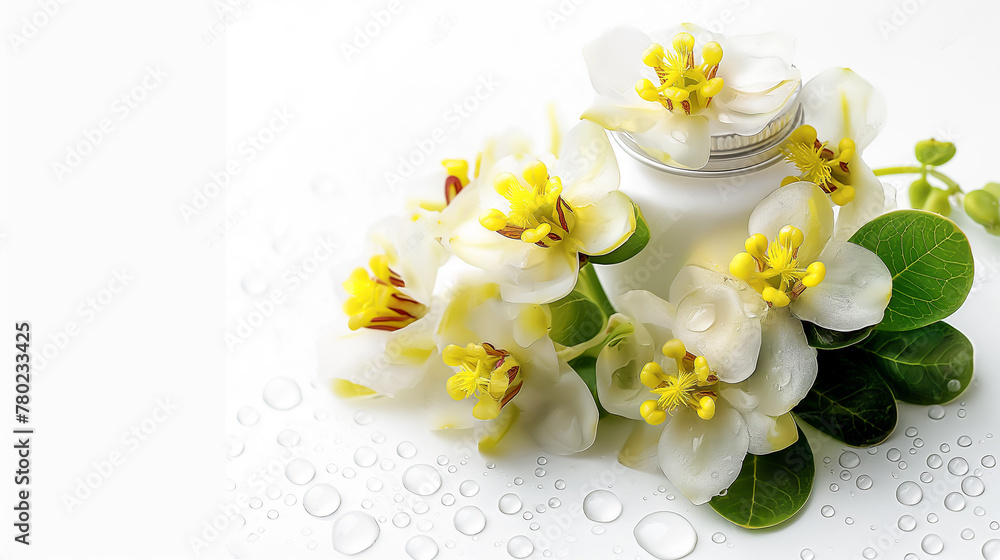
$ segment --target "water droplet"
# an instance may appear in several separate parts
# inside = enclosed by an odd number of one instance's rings
[[[993,531],[1000,530],[1000,522],[994,521],[992,521],[989,526],[990,526],[990,529],[995,530]]]
[[[478,534],[485,528],[486,522],[485,516],[479,508],[470,505],[460,508],[456,513],[454,517],[454,525],[457,530],[462,533],[469,536]]]
[[[969,436],[963,435],[958,438],[957,443],[960,447],[968,447],[972,444],[972,440]]]
[[[356,474],[354,470],[351,467],[347,467],[343,469],[342,474],[343,477],[348,479],[352,479],[354,478]]]
[[[511,538],[508,542],[506,547],[508,554],[514,558],[521,559],[528,557],[535,550],[532,541],[527,537],[523,535],[518,535]]]
[[[914,530],[916,526],[916,522],[915,518],[910,515],[903,515],[897,520],[897,525],[901,530],[905,532],[909,532]]]
[[[866,490],[870,489],[873,485],[873,481],[871,477],[867,475],[862,475],[857,478],[856,483],[857,487],[862,490]]]
[[[914,438],[913,443],[914,447],[918,448],[922,448],[924,444],[924,441],[920,438]]]
[[[831,492],[835,492],[839,491],[839,486],[837,483],[834,483],[830,484],[829,488]]]
[[[860,458],[855,452],[851,451],[844,451],[839,458],[839,462],[841,466],[849,469],[857,467],[860,463]]]
[[[849,525],[853,525],[854,521],[852,517],[846,517],[845,520],[845,524]]]
[[[821,509],[821,515],[824,517],[829,518],[835,515],[835,509],[830,505],[824,505]]]
[[[297,406],[301,401],[302,397],[300,389],[295,381],[287,377],[278,376],[271,379],[264,387],[262,396],[265,403],[272,408],[279,410],[288,410]]]
[[[725,542],[726,538],[724,534],[720,532],[717,532],[712,535],[712,541],[717,544],[721,544]]]
[[[369,424],[373,421],[373,417],[368,411],[364,410],[359,410],[353,415],[354,422],[360,425],[365,425]]]
[[[227,436],[226,441],[227,453],[229,457],[237,457],[241,455],[245,449],[245,444],[241,438],[234,436]]]
[[[635,538],[640,547],[659,560],[677,560],[688,555],[694,550],[698,539],[696,531],[688,520],[676,513],[663,511],[652,513],[642,518],[636,526],[633,532]]]
[[[285,447],[291,447],[296,445],[300,442],[301,438],[297,431],[286,429],[279,433],[276,439],[279,444]]]
[[[974,510],[974,514],[977,516],[984,516],[985,514],[985,510],[981,506],[977,506]]]
[[[685,143],[688,135],[685,131],[678,129],[673,129],[669,132],[672,139],[679,143]]]
[[[939,455],[935,454],[932,454],[928,456],[926,463],[928,467],[933,468],[931,469],[936,469],[941,467],[943,463],[943,459]]]
[[[950,379],[946,385],[948,390],[952,392],[956,392],[960,390],[961,386],[961,382],[957,379]]]
[[[448,472],[451,473],[456,473],[457,471],[457,467],[454,465],[449,465],[447,469]]]
[[[994,456],[990,455],[987,455],[982,458],[981,463],[984,467],[988,468],[992,468],[996,466],[996,460]]]
[[[687,328],[693,332],[703,332],[709,329],[716,321],[716,312],[714,303],[707,303],[700,306],[695,306],[688,315],[687,320]]]
[[[408,490],[416,495],[425,496],[431,495],[440,489],[442,482],[442,478],[440,474],[434,467],[424,464],[418,464],[407,468],[402,477],[403,486]]]
[[[259,421],[260,417],[259,413],[253,407],[245,406],[240,408],[237,414],[237,419],[239,423],[245,426],[253,426]]]
[[[903,558],[903,560],[919,560],[919,557],[915,554],[911,553],[907,553]]]
[[[250,508],[255,509],[259,509],[263,504],[262,500],[260,498],[254,497],[249,500],[248,504]]]
[[[524,520],[530,520],[534,517],[531,511],[525,511],[522,516]]]
[[[436,460],[437,464],[441,466],[447,465],[449,461],[448,457],[444,455],[439,455]]]
[[[928,408],[928,417],[934,420],[939,420],[945,417],[945,410],[942,406],[938,405],[934,405]]]
[[[900,484],[897,488],[896,493],[896,497],[899,502],[904,505],[914,505],[920,502],[923,496],[920,486],[914,482],[910,481],[907,481]]]
[[[877,454],[878,450],[879,449],[875,446],[874,446],[867,448],[867,451],[869,455],[873,455]]]
[[[512,480],[514,484],[519,486],[519,485],[523,484],[523,479],[520,477],[516,477]]]
[[[911,427],[906,428],[905,432],[904,432],[906,436],[910,437],[914,437],[918,435],[918,431],[916,427],[911,426]]]
[[[969,496],[974,497],[979,496],[984,493],[985,488],[981,479],[975,476],[971,476],[964,478],[961,484],[962,492]]]
[[[445,493],[441,498],[441,503],[446,506],[450,506],[454,504],[456,500],[453,494],[449,493]]]
[[[609,522],[613,521],[619,517],[622,511],[622,503],[615,494],[606,490],[596,490],[589,493],[585,498],[583,502],[583,510],[587,518],[593,521],[600,522]]]
[[[890,448],[887,452],[886,456],[888,460],[894,462],[899,461],[901,457],[901,451],[897,448]]]
[[[939,448],[942,453],[946,453],[950,452],[950,446],[946,443],[942,443],[939,447]]]
[[[265,494],[268,499],[274,500],[278,499],[281,495],[281,489],[274,485],[271,485],[266,488]]]
[[[375,464],[378,458],[375,450],[367,446],[361,446],[355,451],[354,460],[357,465],[361,467],[369,467]]]
[[[949,461],[947,469],[950,473],[956,476],[963,476],[967,474],[969,470],[969,466],[966,460],[961,457],[955,457]]]
[[[965,418],[967,414],[966,410],[963,408],[964,409],[959,409],[957,412],[957,416],[960,418]]]
[[[544,513],[546,510],[545,506],[541,504],[540,504],[536,506],[535,511],[539,513]]]
[[[416,455],[417,449],[413,443],[409,441],[403,441],[397,445],[396,451],[398,455],[402,458],[407,459],[414,457]]]
[[[423,519],[417,523],[417,529],[423,532],[428,532],[433,529],[433,522],[428,519]]]
[[[937,555],[943,550],[944,546],[943,540],[936,534],[930,533],[921,540],[921,548],[926,554]]]
[[[403,528],[407,527],[410,523],[411,519],[407,513],[403,512],[398,512],[392,519],[393,525],[399,528]]]
[[[534,475],[537,477],[544,477],[546,473],[545,469],[539,467],[534,470]]]
[[[945,507],[951,511],[957,512],[964,510],[966,503],[965,497],[961,494],[957,492],[951,492],[945,497],[944,502]]]
[[[507,493],[500,497],[498,504],[498,507],[501,512],[508,515],[512,515],[518,513],[522,507],[522,503],[519,497],[512,493]]]
[[[377,478],[373,477],[366,482],[366,487],[369,491],[376,492],[381,491],[383,487],[382,481]]]
[[[840,478],[845,481],[847,481],[851,479],[851,475],[850,471],[846,470],[842,470],[840,474]]]
[[[267,512],[267,517],[272,520],[277,519],[279,515],[277,511],[272,509]]]
[[[901,470],[905,470],[907,467],[908,466],[906,462],[904,461],[900,461],[897,465],[897,467]]]
[[[384,471],[390,471],[395,467],[395,463],[391,459],[385,458],[380,461],[380,468]]]
[[[425,535],[416,535],[408,540],[404,547],[405,552],[414,560],[433,560],[437,555],[439,551],[437,543],[431,538]]]
[[[370,515],[364,512],[354,511],[343,515],[334,523],[332,540],[334,549],[342,554],[351,555],[357,554],[371,547],[378,538],[380,530],[377,521]]]
[[[877,557],[877,553],[872,547],[866,547],[862,552],[863,557],[866,559],[871,560]]]
[[[929,483],[933,482],[933,476],[928,472],[925,471],[920,474],[919,478],[921,482],[929,484]]]
[[[557,498],[554,497],[549,499],[548,503],[549,507],[553,508],[557,508],[561,506],[561,501]]]
[[[985,560],[1000,560],[1000,539],[991,539],[985,543],[982,548],[982,555]]]
[[[973,530],[969,528],[964,528],[960,535],[963,540],[971,540],[975,538],[975,534]]]
[[[361,501],[362,508],[367,509],[371,509],[374,505],[372,501],[368,499],[365,499]]]
[[[476,482],[472,480],[464,480],[460,485],[459,490],[461,494],[466,497],[470,497],[474,496],[479,493],[480,487]]]
[[[562,479],[557,479],[554,484],[555,489],[559,490],[563,490],[566,486],[566,482]],[[984,460],[985,462],[985,457]]]
[[[800,552],[800,556],[801,560],[814,560],[815,556],[814,552],[810,549],[806,548]]]
[[[315,475],[315,467],[307,460],[299,458],[293,460],[286,465],[285,474],[287,479],[291,482],[298,485],[304,485],[311,481]]]

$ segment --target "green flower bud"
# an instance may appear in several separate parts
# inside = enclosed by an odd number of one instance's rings
[[[909,186],[909,199],[911,208],[922,208],[928,197],[933,186],[924,178],[918,178]]]
[[[932,187],[931,191],[922,207],[923,210],[934,212],[946,217],[950,215],[951,211],[951,206],[949,200],[949,194],[943,189]]]
[[[994,194],[986,190],[977,190],[969,192],[965,195],[963,205],[966,212],[974,221],[982,225],[991,233],[1000,234],[1000,202]]]
[[[987,183],[982,190],[986,191],[992,194],[1000,201],[1000,183]]]
[[[941,142],[933,139],[917,142],[915,149],[915,154],[918,161],[922,164],[936,166],[944,164],[954,157],[956,153],[956,148],[954,144],[950,142]]]

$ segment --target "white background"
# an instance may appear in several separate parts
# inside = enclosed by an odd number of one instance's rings
[[[957,142],[960,154],[945,168],[968,188],[996,179],[993,96],[1000,86],[994,28],[1000,7],[970,2],[845,2],[821,5],[761,1],[581,2],[401,2],[374,2],[235,2],[222,24],[216,2],[68,2],[45,18],[46,1],[4,3],[4,198],[0,205],[3,323],[11,342],[2,355],[12,362],[13,321],[31,321],[36,354],[51,344],[51,358],[33,380],[32,547],[12,543],[12,525],[2,518],[3,550],[11,557],[147,557],[224,556],[227,551],[251,557],[331,557],[332,520],[371,498],[375,517],[408,510],[414,519],[404,530],[387,523],[368,557],[403,557],[403,544],[425,517],[444,557],[505,557],[505,540],[522,533],[535,540],[535,554],[648,558],[631,536],[636,521],[653,510],[679,511],[694,523],[700,541],[692,558],[797,557],[806,546],[820,558],[859,557],[866,546],[888,559],[920,552],[920,539],[931,532],[942,536],[945,558],[975,558],[1000,516],[1000,475],[979,465],[980,456],[1000,453],[998,426],[995,330],[1000,241],[962,219],[977,258],[977,284],[965,307],[950,320],[976,344],[977,378],[941,421],[928,419],[925,408],[902,405],[898,431],[843,482],[837,462],[842,447],[809,431],[818,463],[814,491],[802,514],[781,528],[751,533],[730,525],[708,509],[664,497],[675,493],[662,477],[622,470],[614,462],[616,426],[603,427],[596,447],[579,458],[548,457],[545,476],[535,477],[537,453],[494,459],[493,470],[459,438],[428,434],[388,406],[342,402],[310,386],[318,329],[339,319],[333,284],[343,278],[369,223],[398,209],[444,157],[472,157],[487,136],[516,125],[545,138],[545,103],[553,101],[564,126],[573,122],[592,96],[580,47],[614,25],[629,24],[650,30],[688,20],[730,35],[780,29],[798,36],[796,61],[805,79],[832,65],[849,66],[876,85],[889,101],[889,125],[864,155],[873,166],[909,163],[914,141],[932,136]],[[345,502],[335,516],[318,521],[301,512],[302,492],[268,466],[286,464],[292,452],[275,444],[276,433],[291,426],[303,436],[293,453],[316,464],[317,478],[340,487]],[[414,499],[394,500],[401,472],[410,462],[433,462],[443,453],[456,468],[424,514],[412,513]],[[956,514],[941,505],[960,479],[924,466],[931,452],[962,455],[982,470],[987,492]],[[577,508],[588,489],[610,486],[626,502],[622,517],[598,535]],[[263,384],[277,374],[298,380],[304,403],[289,412],[273,412],[260,400]],[[458,534],[450,523],[454,508],[475,503],[487,513],[487,528],[476,541]],[[113,126],[73,170],[61,175],[52,168],[104,118]],[[563,504],[529,520],[496,511],[499,495],[517,490],[529,510],[557,496]],[[65,499],[116,450],[124,459],[78,506],[67,508]],[[920,505],[908,508],[894,502],[895,487],[927,470],[935,475]],[[430,137],[433,151],[399,187],[385,177]],[[355,478],[343,477],[359,445],[369,445],[394,468],[357,468]],[[242,343],[226,344],[255,309],[273,309]],[[238,424],[235,413],[248,405],[262,416],[252,427]],[[420,452],[411,460],[395,455],[396,443],[414,441]],[[13,496],[11,449],[4,460],[5,496]],[[476,496],[462,497],[456,487],[467,478],[482,486]],[[912,534],[894,528],[905,512],[919,520]],[[205,526],[222,514],[226,535],[214,539]],[[204,185],[234,168],[222,193]],[[135,447],[123,435],[135,426],[147,438]],[[892,447],[901,450],[907,469],[885,458]],[[12,380],[0,385],[0,401],[12,403]],[[918,449],[902,429],[915,426],[924,445]],[[862,472],[875,480],[867,492],[854,486]],[[455,507],[439,503],[443,491],[459,496]],[[236,506],[247,523],[240,527],[227,516]],[[46,21],[32,35],[22,18]],[[262,497],[261,509],[240,506],[249,497]],[[173,404],[169,416],[157,411],[157,399]],[[123,94],[134,98],[127,115],[118,102]],[[959,450],[956,439],[970,435],[974,446]],[[282,496],[271,501],[263,489],[272,484]],[[366,489],[372,477],[383,482],[380,492]],[[819,514],[825,504],[837,509],[830,519]],[[976,533],[968,542],[958,535],[965,527]],[[555,478],[566,479],[566,490],[554,490]],[[127,286],[112,280],[125,269]],[[263,147],[248,149],[250,135]]]

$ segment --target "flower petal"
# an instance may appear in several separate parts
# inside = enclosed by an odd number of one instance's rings
[[[772,32],[763,34],[737,36],[721,39],[720,43],[723,48],[723,59],[718,72],[728,87],[748,93],[758,93],[772,88],[783,81],[799,81],[799,70],[792,66],[795,43],[794,38],[785,34]]]
[[[714,417],[710,420],[703,420],[690,408],[679,409],[663,430],[658,446],[658,455],[660,467],[673,485],[696,505],[703,504],[729,487],[735,480],[740,471],[749,446],[749,437],[746,424],[740,413],[720,399]]]
[[[573,206],[577,222],[570,234],[582,253],[595,256],[607,254],[625,243],[635,231],[637,226],[633,204],[630,198],[620,191],[613,191],[592,203],[581,206]]]
[[[449,254],[421,223],[404,218],[397,217],[384,220],[372,228],[369,240],[371,254],[380,253],[386,255],[388,266],[402,278],[406,285],[399,290],[420,302],[427,302],[431,299],[438,270],[448,258]]]
[[[618,453],[618,460],[620,464],[632,469],[659,475],[661,471],[658,462],[657,454],[658,446],[665,424],[651,425],[643,420],[629,421],[631,429],[627,438]],[[671,417],[669,415],[666,422],[670,422]]]
[[[791,305],[792,312],[801,319],[812,322],[822,327],[839,331],[852,331],[879,323],[882,319],[892,293],[892,275],[879,257],[864,247],[848,242],[831,242],[818,258],[826,267],[826,278],[817,286],[806,289]]]
[[[710,152],[710,120],[702,114],[689,116],[674,113],[668,118],[662,119],[653,127],[645,131],[630,133],[634,141],[650,155],[668,164],[673,164],[692,169],[700,169],[707,164]]]
[[[506,263],[498,272],[502,298],[513,303],[548,303],[558,300],[571,292],[576,283],[579,270],[579,256],[575,250],[570,250],[564,243],[548,249],[534,246],[537,251],[532,251],[530,261],[520,266]]]
[[[630,132],[639,132],[648,130],[662,119],[667,117],[667,112],[662,106],[639,99],[636,103],[629,104],[613,102],[604,97],[598,96],[582,114],[580,118],[593,122],[609,130],[620,130]]]
[[[779,230],[786,225],[791,225],[800,229],[805,237],[803,244],[799,247],[798,258],[799,262],[810,263],[814,261],[832,235],[834,224],[834,215],[828,195],[813,183],[805,181],[799,181],[777,189],[758,204],[751,214],[749,221],[749,234],[765,234],[769,242],[775,241]]]
[[[620,178],[618,164],[606,132],[600,125],[587,121],[583,121],[568,130],[554,169],[549,173],[560,177],[564,189],[562,197],[575,209],[579,205],[591,204],[603,199],[608,193],[615,192],[619,187]]]
[[[609,331],[624,323],[633,323],[633,333],[625,336],[614,345],[607,345],[601,350],[596,363],[596,382],[598,397],[603,407],[610,413],[632,419],[641,419],[639,408],[643,401],[654,398],[640,381],[640,372],[645,364],[654,360],[654,341],[642,323],[637,321],[631,321],[623,314],[614,314],[609,321]]]
[[[622,295],[619,299],[618,307],[625,316],[630,317],[643,324],[655,341],[663,339],[661,343],[674,336],[669,332],[673,325],[673,320],[675,312],[674,307],[664,300],[645,290],[632,290]]]
[[[517,405],[522,411],[520,420],[536,441],[546,452],[563,455],[575,453],[587,449],[595,441],[599,414],[592,395],[586,384],[568,364],[560,363],[557,381],[553,383],[536,383],[529,374],[521,391],[515,399]]]
[[[585,45],[583,51],[592,84],[597,93],[613,101],[621,101],[627,99],[630,92],[636,99],[635,85],[646,68],[642,61],[643,52],[654,42],[646,34],[633,27],[618,27],[607,32],[595,40]]]
[[[857,153],[850,163],[851,174],[855,196],[851,202],[841,207],[836,220],[835,231],[833,238],[838,241],[847,241],[862,226],[887,210],[885,192],[882,183]]]
[[[767,454],[784,449],[798,441],[798,428],[790,412],[777,417],[770,416],[757,412],[748,414],[744,414],[749,436],[749,443],[748,452],[757,455]]]
[[[745,312],[743,302],[738,291],[724,284],[713,284],[693,291],[678,304],[674,326],[674,336],[682,341],[691,353],[705,356],[711,369],[726,383],[735,383],[746,379],[755,369],[761,345],[761,321],[759,317],[748,316]]]
[[[886,120],[886,105],[883,98],[870,83],[849,69],[845,68],[829,68],[807,82],[803,89],[801,99],[805,114],[805,122],[815,127],[819,140],[836,145],[842,138],[851,138],[855,142],[858,152],[862,152],[878,134]]]

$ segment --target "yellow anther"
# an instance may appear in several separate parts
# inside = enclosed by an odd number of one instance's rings
[[[723,88],[724,84],[722,78],[712,78],[705,83],[700,89],[699,92],[702,97],[710,98],[719,94]]]
[[[664,52],[662,46],[656,43],[653,43],[644,51],[642,59],[644,64],[651,67],[656,68],[660,66],[664,57]]]
[[[754,273],[757,272],[757,262],[749,253],[738,253],[731,261],[729,269],[731,274],[737,278],[750,282]]]
[[[491,231],[497,231],[504,228],[507,224],[506,216],[499,210],[495,209],[491,209],[480,216],[479,221],[482,226]]]
[[[756,259],[763,259],[768,247],[768,240],[763,234],[757,233],[748,238],[745,243],[745,248],[747,252]]]
[[[797,179],[812,182],[829,194],[834,203],[842,206],[854,200],[854,190],[851,186],[852,180],[850,162],[856,154],[856,145],[852,139],[844,138],[839,141],[836,152],[818,140],[816,130],[808,125],[802,125],[792,132],[782,149],[787,161],[795,165],[801,173]],[[781,185],[787,184],[788,178]]]
[[[518,180],[512,173],[505,172],[498,175],[494,180],[494,188],[497,193],[506,198],[509,198],[511,194],[519,190],[523,190],[523,187]]]
[[[661,377],[664,373],[660,365],[655,362],[649,362],[644,365],[640,373],[640,380],[643,385],[651,389],[657,387],[661,381]]]
[[[636,92],[643,100],[659,103],[670,112],[682,112],[688,115],[696,114],[708,107],[712,98],[720,93],[724,86],[723,79],[716,76],[723,55],[721,46],[714,42],[706,44],[701,50],[702,64],[697,64],[694,53],[695,39],[690,33],[680,32],[673,38],[671,52],[665,52],[661,45],[653,43],[642,54],[642,62],[655,70],[659,86],[646,79],[639,80],[635,85]]]
[[[523,172],[523,176],[528,185],[537,185],[545,182],[549,177],[547,168],[543,162],[539,161],[535,161],[527,166]]]
[[[356,268],[342,285],[349,296],[343,305],[343,310],[348,316],[348,327],[352,330],[367,328],[375,330],[395,331],[412,323],[426,314],[428,307],[402,293],[398,288],[406,287],[403,279],[388,267],[388,261],[384,255],[376,255],[369,260],[370,275],[364,268]]]
[[[780,186],[783,187],[790,184],[801,181],[802,180],[798,177],[792,176],[787,176],[780,182]]]
[[[642,79],[637,82],[635,88],[637,93],[643,100],[655,102],[659,100],[660,93],[650,80],[646,79]]]
[[[825,278],[826,272],[825,265],[821,262],[817,261],[810,264],[806,269],[806,274],[801,281],[804,286],[808,288],[814,287],[820,284]]]
[[[713,41],[706,44],[702,50],[702,57],[704,65],[713,66],[718,65],[721,61],[723,55],[723,51],[719,43]]]
[[[462,400],[468,398],[478,398],[477,402],[473,409],[473,417],[482,420],[491,420],[498,416],[502,407],[508,403],[520,390],[522,382],[519,363],[510,353],[485,342],[481,344],[468,343],[464,348],[456,345],[448,345],[441,354],[445,364],[459,370],[446,381],[446,391],[453,400]]]
[[[680,52],[688,52],[693,49],[695,42],[694,38],[690,33],[684,32],[676,34],[673,40],[672,45],[675,51]]]
[[[855,189],[849,185],[843,185],[831,193],[831,198],[835,204],[842,206],[847,204],[855,199]]]
[[[855,142],[849,138],[843,138],[838,145],[839,155],[840,160],[849,162],[855,153],[856,147]]]
[[[697,356],[694,361],[694,369],[699,381],[703,383],[707,381],[712,372],[708,364],[707,359],[703,356]]]
[[[524,230],[520,236],[520,240],[525,242],[534,244],[545,238],[551,231],[551,225],[544,223],[534,228]]]
[[[670,339],[662,346],[662,352],[666,357],[676,359],[684,358],[687,352],[684,343],[677,339]]]
[[[761,293],[763,299],[775,307],[782,307],[787,306],[790,302],[790,298],[784,291],[780,291],[770,286],[766,286]]]
[[[563,189],[560,177],[550,176],[543,162],[537,161],[527,165],[522,172],[523,182],[510,172],[500,173],[494,180],[494,190],[508,201],[509,213],[496,209],[492,209],[480,215],[480,222],[485,228],[509,238],[546,247],[550,247],[566,238],[575,223],[574,212],[561,196]]]
[[[700,399],[699,403],[699,407],[697,410],[697,415],[704,420],[711,420],[714,416],[716,408],[716,403],[711,397],[705,396]]]
[[[469,184],[468,170],[469,166],[467,160],[455,159],[446,159],[441,162],[446,169],[448,175],[457,177],[463,187]]]
[[[787,247],[794,249],[800,246],[804,240],[804,233],[798,228],[790,225],[786,225],[779,230],[778,239],[781,244]]]

